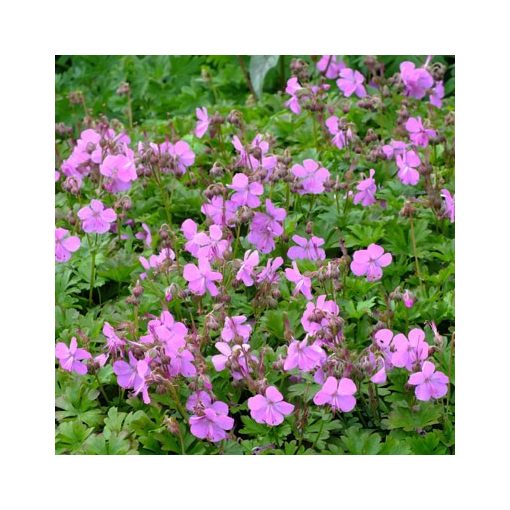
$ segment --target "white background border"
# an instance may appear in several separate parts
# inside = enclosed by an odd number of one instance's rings
[[[498,509],[508,505],[508,413],[509,334],[505,321],[508,313],[508,203],[508,73],[508,15],[500,11],[501,2],[451,2],[431,0],[424,2],[311,2],[261,0],[249,2],[221,0],[176,2],[91,1],[76,3],[51,1],[4,3],[0,35],[3,49],[1,72],[2,126],[2,282],[2,364],[3,398],[1,416],[2,508],[131,508],[150,507],[151,503],[163,508],[313,508],[322,506],[369,508],[452,508],[463,505]],[[282,457],[270,456],[234,457],[57,457],[53,455],[54,382],[53,367],[53,236],[54,54],[452,54],[456,54],[457,238],[457,354],[456,359],[457,455],[448,457]]]

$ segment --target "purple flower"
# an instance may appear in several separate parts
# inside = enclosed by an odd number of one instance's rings
[[[288,250],[287,255],[291,260],[301,259],[316,260],[324,260],[326,256],[324,249],[320,248],[324,243],[324,239],[313,236],[308,240],[305,238],[295,234],[291,239],[299,246],[293,246]]]
[[[165,173],[172,171],[177,174],[184,174],[189,166],[193,165],[195,159],[195,155],[187,142],[181,140],[173,144],[168,141],[160,144],[159,148],[161,155],[166,155],[169,159],[168,166],[162,166],[161,170]]]
[[[433,85],[434,81],[432,77],[426,69],[422,68],[416,69],[414,63],[407,61],[400,63],[400,75],[405,87],[405,91],[406,95],[418,99],[422,99]]]
[[[391,358],[391,363],[397,367],[405,367],[408,371],[412,371],[414,366],[427,359],[429,352],[429,347],[425,339],[425,334],[420,328],[415,328],[408,332],[408,338],[401,333],[396,335],[393,339],[392,344],[394,351]]]
[[[406,308],[412,308],[414,304],[415,300],[414,296],[407,290],[405,290],[405,291],[402,295],[402,300]]]
[[[239,270],[236,275],[236,280],[238,281],[242,280],[246,286],[252,286],[254,283],[253,278],[255,269],[259,262],[259,253],[255,250],[247,250],[245,253],[243,262],[242,262]]]
[[[135,165],[133,159],[121,154],[116,155],[108,155],[104,160],[100,167],[100,173],[107,178],[105,182],[105,189],[112,193],[116,193],[126,191],[131,188],[131,182],[137,179],[137,175]]]
[[[100,144],[101,139],[101,135],[93,129],[86,129],[80,134],[80,138],[77,140],[75,151],[87,156],[90,161],[96,164],[100,164],[102,160],[103,156],[103,150]]]
[[[165,354],[170,358],[169,375],[173,377],[178,375],[182,375],[185,377],[191,377],[195,376],[197,372],[196,368],[192,363],[195,359],[192,353],[187,348],[186,342],[183,338],[175,336],[166,340],[165,343]]]
[[[152,239],[151,232],[147,224],[143,223],[142,224],[142,231],[135,234],[135,238],[141,240],[143,240],[147,248],[151,248],[152,243]]]
[[[337,77],[340,71],[345,68],[345,64],[341,61],[337,61],[337,56],[333,55],[323,55],[316,65],[317,68],[321,73],[325,73],[326,78],[333,79]]]
[[[426,129],[423,125],[421,117],[415,117],[417,118],[411,117],[407,120],[405,127],[410,134],[410,139],[415,145],[424,147],[428,146],[429,138],[436,136],[436,131],[432,129]]]
[[[284,370],[288,371],[297,367],[300,371],[308,372],[321,365],[323,360],[326,358],[326,354],[316,341],[309,345],[308,344],[308,336],[306,336],[304,340],[300,341],[296,340],[292,341],[288,348],[287,355],[284,364]]]
[[[438,81],[435,86],[432,90],[431,94],[429,95],[429,99],[430,103],[438,108],[442,108],[442,100],[444,97],[445,91],[444,86],[442,81]]]
[[[229,409],[226,403],[217,401],[204,409],[198,414],[190,417],[189,421],[191,433],[196,437],[200,439],[206,439],[212,442],[217,442],[227,438],[226,431],[232,429],[234,425],[234,419],[228,416]]]
[[[298,178],[301,187],[298,191],[299,194],[321,194],[324,190],[324,184],[330,176],[329,172],[325,167],[320,167],[319,163],[311,159],[307,159],[303,161],[303,165],[296,164],[292,166],[291,171],[294,176]]]
[[[191,219],[187,219],[182,223],[181,230],[188,242],[185,245],[185,249],[195,257],[197,257],[198,250],[200,249],[200,245],[201,235],[197,230],[198,230],[197,224]]]
[[[311,279],[301,274],[297,265],[295,261],[293,261],[292,264],[293,269],[289,268],[285,269],[285,273],[287,280],[294,283],[295,287],[292,295],[295,296],[300,292],[309,300],[313,299],[311,292]]]
[[[112,208],[105,209],[103,204],[100,200],[92,199],[90,205],[82,208],[78,211],[78,216],[82,221],[82,229],[87,233],[93,233],[104,234],[110,230],[111,223],[116,221],[117,216]]]
[[[209,128],[210,120],[206,107],[196,108],[196,115],[198,120],[196,126],[195,130],[195,134],[198,138],[202,138],[208,129]]]
[[[121,339],[117,334],[112,326],[107,322],[105,322],[102,330],[103,334],[106,338],[106,342],[107,348],[108,353],[113,354],[116,356],[121,356],[122,350],[126,344],[125,340]]]
[[[282,208],[276,208],[270,200],[266,198],[266,213],[256,212],[254,215],[247,238],[249,242],[255,245],[260,252],[265,253],[270,253],[275,247],[274,239],[282,235],[283,231],[282,223],[286,216],[286,211]]]
[[[332,320],[339,316],[339,307],[334,301],[330,300],[326,301],[326,295],[322,295],[317,298],[316,304],[309,302],[307,303],[305,311],[301,320],[301,323],[305,331],[310,334],[315,334],[323,330],[329,330]]]
[[[446,189],[441,189],[441,195],[444,200],[444,213],[450,220],[453,224],[455,221],[455,197],[451,195],[451,193]]]
[[[399,155],[403,155],[407,147],[407,142],[393,140],[388,144],[383,146],[381,150],[384,155],[385,155],[387,159],[392,159]]]
[[[360,203],[365,207],[375,204],[377,202],[375,198],[376,189],[376,185],[374,177],[375,173],[375,169],[370,169],[369,177],[360,181],[356,187],[358,191],[354,197],[353,204],[358,204]]]
[[[184,266],[183,275],[184,279],[188,281],[189,288],[192,293],[198,295],[204,295],[208,291],[214,298],[219,292],[214,282],[223,280],[223,275],[219,272],[212,271],[209,261],[203,257],[198,260],[198,267],[194,264],[189,263]]]
[[[227,342],[216,342],[215,346],[220,353],[216,355],[212,356],[211,360],[217,372],[224,370],[228,362],[234,380],[239,380],[246,376],[250,372],[250,368],[248,364],[249,358],[248,360],[245,354],[249,352],[250,346],[249,344],[244,344],[240,345],[236,344],[231,347]],[[252,361],[257,359],[253,356],[248,356]]]
[[[222,228],[217,225],[211,225],[209,228],[209,234],[203,233],[199,233],[194,240],[198,243],[199,247],[196,253],[196,258],[205,258],[211,261],[223,259],[225,253],[230,247],[229,241],[222,239],[223,233]]]
[[[60,367],[64,370],[82,375],[87,374],[87,365],[80,360],[89,359],[92,357],[90,353],[84,349],[78,348],[76,338],[72,337],[69,347],[64,342],[58,342],[55,347],[55,356],[59,361]]]
[[[279,283],[279,276],[277,270],[282,266],[284,261],[282,257],[277,257],[274,259],[270,259],[268,260],[265,268],[261,271],[257,277],[257,283],[267,282],[268,284]]]
[[[241,343],[248,343],[252,329],[252,327],[248,324],[244,324],[248,319],[243,315],[239,316],[225,317],[224,327],[221,333],[221,338],[226,342],[230,342],[236,339],[241,339],[244,341]]]
[[[339,75],[340,76],[336,83],[338,87],[343,93],[346,97],[350,97],[354,92],[358,98],[364,98],[367,94],[363,83],[365,79],[363,75],[359,72],[353,70],[349,68],[345,68],[340,70]]]
[[[338,116],[330,116],[325,122],[325,124],[331,134],[333,135],[332,142],[337,148],[341,149],[347,145],[348,141],[352,139],[352,133],[349,127],[344,133],[344,130],[340,128],[340,122]]]
[[[389,253],[384,253],[384,249],[380,246],[375,244],[370,244],[366,250],[359,250],[354,253],[350,267],[353,273],[358,276],[366,275],[367,281],[375,281],[381,279],[383,273],[382,268],[388,266],[392,261],[392,255]]]
[[[396,162],[399,169],[398,172],[398,176],[402,183],[408,185],[415,185],[418,183],[420,176],[419,172],[416,169],[421,163],[420,159],[418,155],[415,151],[407,151],[402,155],[396,155]]]
[[[227,186],[227,187],[236,191],[231,198],[232,202],[238,207],[246,205],[251,208],[259,207],[260,203],[259,195],[262,195],[264,190],[262,184],[255,182],[249,183],[248,177],[243,173],[238,173],[233,178],[232,184]]]
[[[160,318],[149,321],[148,326],[148,334],[140,337],[140,341],[143,343],[152,344],[155,342],[167,343],[175,340],[184,341],[188,331],[187,327],[181,322],[176,322],[171,313],[166,310],[161,313]]]
[[[333,411],[340,410],[344,412],[349,412],[355,407],[356,401],[355,397],[353,396],[357,389],[355,384],[351,379],[343,377],[338,381],[335,377],[329,376],[324,384],[314,397],[313,400],[316,405],[321,405],[328,404],[332,407]]]
[[[429,361],[424,361],[421,368],[421,371],[414,373],[409,377],[408,384],[416,386],[415,391],[416,398],[421,401],[429,401],[431,398],[434,399],[440,398],[446,395],[448,388],[449,378],[443,373],[439,371],[435,371],[435,367],[433,363]]]
[[[287,82],[287,84],[285,92],[291,96],[289,100],[285,102],[285,106],[289,108],[292,112],[298,115],[301,113],[301,108],[298,97],[298,93],[302,88],[298,81],[298,77],[291,77]]]
[[[71,254],[76,251],[80,248],[80,241],[79,237],[75,236],[69,236],[69,230],[62,228],[55,228],[55,258],[56,262],[67,262],[71,258]]]
[[[258,423],[264,423],[270,426],[275,426],[281,424],[284,420],[284,416],[291,414],[295,406],[287,402],[283,401],[283,395],[279,392],[277,388],[273,386],[270,386],[266,388],[265,395],[256,395],[248,399],[248,405],[251,417]]]
[[[186,405],[186,409],[191,412],[194,412],[197,408],[202,410],[207,407],[210,407],[212,402],[210,394],[205,391],[201,390],[202,391],[197,391],[192,393],[188,398]]]
[[[113,371],[117,376],[117,381],[120,387],[127,389],[133,389],[133,395],[135,396],[141,393],[145,404],[150,404],[150,398],[148,394],[146,379],[150,373],[150,370],[147,359],[141,360],[136,359],[130,351],[129,354],[129,363],[122,360],[116,361],[113,365]]]
[[[215,225],[224,226],[232,225],[232,222],[235,218],[237,207],[231,200],[224,201],[222,197],[217,195],[210,199],[208,203],[202,205],[201,210]]]

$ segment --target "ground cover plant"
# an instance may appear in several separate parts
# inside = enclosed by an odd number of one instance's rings
[[[62,454],[454,454],[455,350],[454,295],[454,59],[447,56],[322,56],[56,57],[55,279],[56,453]]]

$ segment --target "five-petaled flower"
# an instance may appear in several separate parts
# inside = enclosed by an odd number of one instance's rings
[[[146,379],[150,374],[149,362],[151,358],[145,358],[141,360],[137,360],[131,352],[128,351],[129,363],[123,360],[118,360],[113,363],[113,371],[117,376],[117,381],[120,387],[127,389],[133,389],[133,395],[135,396],[142,392],[143,401],[147,404],[151,402],[148,392]]]
[[[455,196],[452,196],[448,189],[443,188],[441,191],[441,195],[444,200],[444,215],[449,218],[450,222],[455,223]]]
[[[292,268],[286,268],[285,273],[287,280],[294,283],[295,287],[293,292],[293,296],[295,296],[301,292],[308,300],[312,300],[311,287],[311,278],[301,274],[299,268],[294,260],[292,263]]]
[[[247,286],[252,286],[254,283],[253,277],[254,275],[254,271],[259,262],[259,255],[257,250],[247,250],[244,255],[244,259],[236,275],[236,281],[242,281]]]
[[[258,394],[248,399],[248,405],[251,417],[258,423],[264,423],[270,426],[275,426],[280,424],[284,421],[284,417],[292,413],[294,409],[294,405],[284,401],[283,396],[275,386],[268,386],[265,391],[265,395]]]
[[[106,177],[105,184],[105,189],[112,193],[116,193],[126,191],[130,189],[132,181],[137,180],[137,173],[133,159],[122,154],[116,155],[108,155],[104,160],[100,166],[100,173]]]
[[[355,384],[350,378],[342,377],[339,381],[335,377],[330,376],[326,380],[323,386],[316,394],[313,399],[315,404],[320,405],[329,404],[334,411],[339,410],[345,412],[349,412],[355,407],[356,401],[354,395],[357,389]]]
[[[427,147],[429,142],[429,139],[436,136],[436,131],[432,129],[424,127],[421,117],[410,117],[407,121],[405,127],[409,134],[410,132],[410,138],[413,143],[418,146]]]
[[[77,347],[77,341],[75,337],[72,337],[69,347],[64,342],[58,342],[55,347],[55,355],[59,362],[62,369],[70,372],[74,372],[80,375],[83,375],[87,373],[87,365],[81,361],[92,357],[88,351]]]
[[[240,316],[225,317],[224,327],[221,333],[221,338],[226,342],[230,342],[236,338],[242,340],[242,343],[248,343],[252,329],[252,328],[249,324],[245,324],[247,320],[246,316],[242,315],[238,315]]]
[[[362,98],[367,95],[366,90],[363,84],[365,78],[359,71],[348,68],[340,69],[339,78],[336,83],[338,87],[343,93],[346,97],[350,97],[354,92],[358,98]]]
[[[370,244],[367,249],[354,252],[353,259],[350,266],[353,273],[358,276],[362,276],[365,275],[368,281],[375,281],[381,279],[383,273],[382,268],[387,267],[392,261],[392,255],[389,253],[385,253],[383,248],[381,246],[374,244]]]
[[[243,173],[237,173],[233,178],[232,184],[226,186],[235,191],[231,198],[232,202],[238,207],[246,205],[251,208],[257,208],[260,204],[259,196],[262,195],[264,190],[262,185],[258,182],[249,182],[248,176]]]
[[[442,372],[436,371],[433,363],[429,361],[424,361],[421,367],[421,371],[414,373],[409,377],[408,384],[411,385],[416,386],[415,391],[416,398],[421,401],[428,401],[431,399],[437,399],[445,396],[448,391],[449,378]]]
[[[314,342],[309,345],[309,339],[307,335],[304,340],[300,341],[296,340],[292,341],[288,348],[287,356],[284,362],[284,370],[288,371],[297,368],[302,371],[309,372],[321,364],[323,360],[327,357],[324,351],[317,342]]]
[[[324,190],[324,184],[330,176],[329,171],[325,168],[320,166],[319,163],[311,159],[304,159],[303,165],[297,164],[293,165],[291,169],[292,174],[297,178],[300,186],[298,193],[302,195],[305,194],[321,194]]]
[[[401,155],[397,154],[396,158],[396,162],[398,167],[398,176],[402,183],[408,185],[415,185],[419,182],[420,174],[417,169],[421,163],[420,159],[417,153],[411,150],[412,151],[406,151]]]
[[[407,339],[404,334],[399,333],[393,338],[392,345],[394,351],[391,358],[392,364],[397,367],[405,367],[407,370],[412,371],[416,365],[427,359],[429,352],[429,347],[425,339],[425,334],[420,328],[414,328],[409,331]]]
[[[111,208],[106,209],[101,201],[96,199],[92,199],[90,205],[82,208],[78,211],[78,216],[82,222],[82,228],[85,233],[94,233],[103,234],[109,231],[112,223],[116,221],[117,217],[115,211]]]
[[[375,198],[376,189],[376,185],[374,177],[375,173],[375,169],[370,169],[369,176],[368,178],[362,180],[357,184],[356,188],[358,191],[354,197],[353,202],[355,205],[360,203],[365,207],[375,204],[377,202]]]
[[[311,239],[307,239],[298,235],[293,235],[292,239],[298,246],[293,246],[288,250],[287,255],[291,260],[301,259],[316,260],[324,260],[326,256],[324,249],[320,248],[326,241],[323,239],[318,237],[312,236]]]
[[[189,288],[192,293],[198,295],[204,295],[208,291],[213,297],[218,295],[219,291],[214,281],[220,281],[224,278],[221,272],[212,271],[209,261],[205,258],[200,258],[198,261],[198,268],[195,264],[189,263],[184,266],[183,275],[184,279],[188,281]]]
[[[191,433],[196,437],[200,439],[206,439],[212,442],[217,442],[227,438],[227,431],[232,429],[234,425],[234,420],[228,414],[229,410],[227,404],[221,401],[216,401],[206,407],[197,414],[190,417],[189,421]]]
[[[433,78],[427,70],[423,68],[416,68],[414,63],[407,61],[400,63],[400,75],[405,87],[405,91],[406,95],[413,97],[417,99],[422,99],[426,94],[429,89],[433,86],[434,82]]]

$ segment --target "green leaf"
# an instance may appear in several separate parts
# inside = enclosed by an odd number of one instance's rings
[[[390,429],[396,429],[401,428],[407,432],[422,430],[432,425],[437,424],[442,413],[441,407],[432,403],[422,403],[411,409],[407,407],[395,407],[390,414],[388,420],[385,421]]]
[[[366,455],[364,454],[373,455],[379,453],[382,447],[381,442],[381,438],[378,434],[367,431],[361,431],[356,425],[346,430],[345,435],[342,439],[342,443],[347,451],[348,453],[358,455]]]
[[[262,95],[264,80],[269,70],[276,66],[278,62],[279,56],[277,55],[268,56],[264,55],[255,55],[250,58],[249,72],[251,81],[255,92],[258,98]]]

